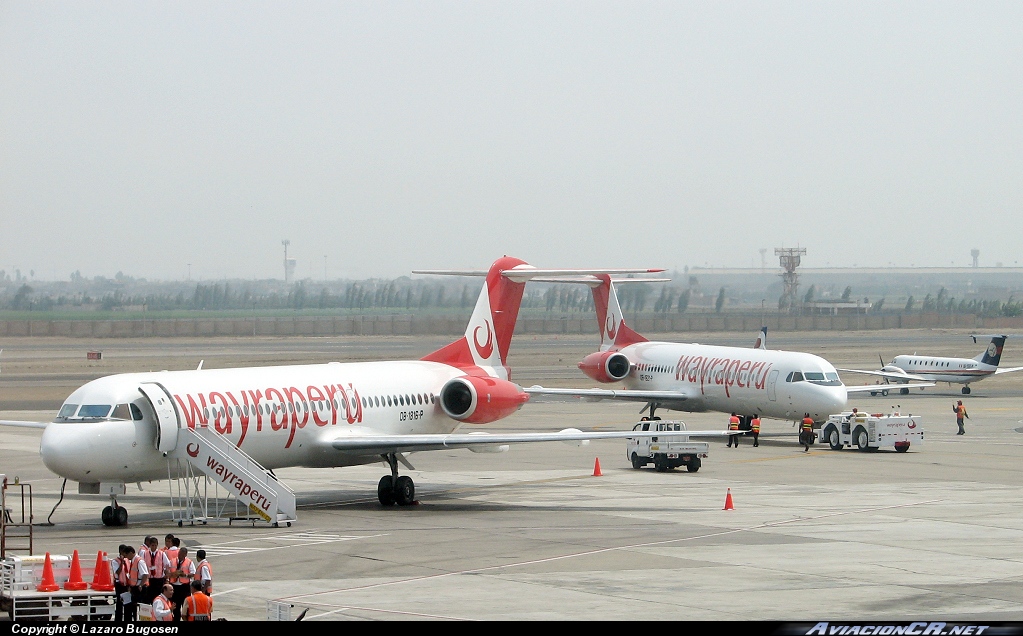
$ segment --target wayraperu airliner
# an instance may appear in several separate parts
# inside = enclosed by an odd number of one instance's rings
[[[110,375],[84,384],[67,398],[52,422],[2,422],[6,425],[44,427],[39,452],[46,467],[60,476],[80,483],[79,492],[97,492],[99,483],[131,483],[180,477],[169,460],[185,430],[211,430],[267,470],[289,466],[336,467],[386,462],[390,469],[379,481],[377,493],[381,505],[412,504],[416,489],[410,476],[398,476],[399,463],[411,469],[406,453],[464,447],[477,452],[499,452],[516,443],[561,441],[581,443],[593,439],[657,436],[630,430],[589,432],[573,429],[536,433],[455,432],[462,424],[483,425],[510,416],[527,402],[530,396],[511,380],[506,362],[525,284],[534,278],[658,272],[663,270],[541,270],[508,256],[498,259],[487,271],[421,271],[417,274],[485,275],[485,281],[463,337],[419,360],[321,364],[246,368],[185,370]],[[111,504],[102,511],[106,525],[126,525],[127,513],[110,491]],[[685,431],[684,437],[723,437],[727,431]],[[195,458],[201,444],[188,443],[187,454]],[[761,375],[772,369],[757,367]]]

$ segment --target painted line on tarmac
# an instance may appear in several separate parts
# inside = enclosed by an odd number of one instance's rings
[[[386,582],[376,583],[285,597],[273,600],[282,601],[290,601],[318,596],[322,595],[365,590],[469,574],[478,574],[518,567],[527,566],[623,550],[631,550],[717,537],[802,522],[810,522],[840,516],[927,505],[941,502],[941,499],[873,507],[784,520],[757,524],[749,527],[731,529],[694,536],[589,550],[550,557],[484,567],[407,578]]]

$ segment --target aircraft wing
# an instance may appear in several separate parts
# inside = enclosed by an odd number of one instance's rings
[[[543,442],[585,442],[590,440],[652,437],[691,438],[695,437],[720,438],[744,433],[744,431],[711,430],[693,431],[590,431],[586,432],[573,428],[554,432],[532,433],[490,433],[482,432],[439,434],[367,435],[335,437],[329,444],[335,449],[342,451],[358,451],[370,453],[401,453],[458,448],[483,449],[500,445]]]
[[[643,402],[676,403],[684,402],[690,398],[687,394],[675,391],[620,390],[595,388],[589,389],[571,389],[549,388],[534,385],[534,386],[522,389],[529,395],[560,398],[579,398],[585,401],[599,401],[607,399]]]
[[[995,370],[995,374],[999,374],[1013,372],[1023,370],[1023,367],[1017,367],[1013,368],[999,368]]]
[[[883,371],[875,371],[837,368],[837,371],[842,372],[864,374],[878,376],[891,380],[902,382],[913,380],[926,382],[928,379],[924,377],[912,374],[904,373],[895,373]]]
[[[937,386],[935,382],[922,382],[918,383],[901,383],[896,387],[884,384],[866,385],[846,385],[847,394],[874,393],[882,391],[893,391],[897,389],[909,389],[918,388],[920,389]]]
[[[41,429],[47,427],[48,422],[17,421],[7,420],[0,420],[0,426],[5,426],[29,428],[37,428]]]

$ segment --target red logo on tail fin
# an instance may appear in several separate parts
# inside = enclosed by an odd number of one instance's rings
[[[478,339],[478,332],[480,327],[476,327],[473,332],[473,338],[475,347],[478,354],[485,360],[489,360],[493,352],[493,333],[489,321],[484,321],[487,331],[486,338],[486,342],[481,344]]]
[[[608,316],[606,329],[607,333],[609,339],[613,341],[615,339],[617,331],[616,322],[613,314]]]

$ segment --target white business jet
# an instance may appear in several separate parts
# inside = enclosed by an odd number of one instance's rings
[[[126,525],[128,512],[115,500],[127,483],[182,478],[181,461],[190,459],[255,511],[276,524],[267,494],[277,486],[270,470],[283,467],[339,467],[386,461],[391,471],[380,479],[377,492],[381,505],[410,505],[416,491],[411,477],[398,475],[399,463],[411,469],[405,453],[463,447],[476,452],[502,452],[512,443],[561,441],[583,443],[589,440],[645,436],[635,431],[583,432],[577,429],[535,433],[454,433],[463,424],[490,423],[515,413],[530,397],[510,379],[506,361],[525,283],[533,277],[592,274],[609,270],[539,270],[512,256],[498,259],[487,272],[430,271],[425,273],[487,276],[463,337],[419,360],[346,363],[120,374],[91,381],[69,395],[52,423],[2,422],[7,425],[44,427],[39,450],[45,466],[59,476],[79,482],[79,492],[110,495],[112,504],[102,511],[105,525]],[[720,436],[722,431],[685,431],[685,437]],[[612,270],[635,273],[661,270]]]
[[[893,382],[900,385],[913,381],[945,382],[950,384],[963,384],[961,392],[967,395],[971,393],[970,384],[995,375],[1023,370],[1023,367],[1005,368],[998,367],[1007,335],[993,335],[986,349],[974,358],[943,357],[916,355],[898,355],[878,371],[847,369],[838,369],[843,372],[866,374],[883,377],[887,383]],[[875,385],[871,393],[881,391],[887,394],[887,390]],[[910,391],[906,386],[899,386],[900,393],[905,394]],[[973,340],[976,344],[978,337],[988,337],[973,335]]]
[[[624,383],[624,389],[563,389],[534,386],[524,390],[531,395],[576,397],[591,400],[627,400],[645,403],[644,409],[654,419],[656,409],[697,412],[711,411],[740,414],[745,429],[754,415],[783,420],[799,421],[808,413],[818,423],[845,409],[850,393],[868,392],[870,387],[850,387],[843,384],[836,369],[826,359],[807,353],[766,349],[766,329],[762,329],[753,348],[649,341],[626,324],[615,290],[615,283],[632,282],[639,279],[612,280],[608,274],[598,274],[569,282],[586,282],[591,285],[600,338],[600,350],[587,356],[577,365],[587,376],[601,383]]]

